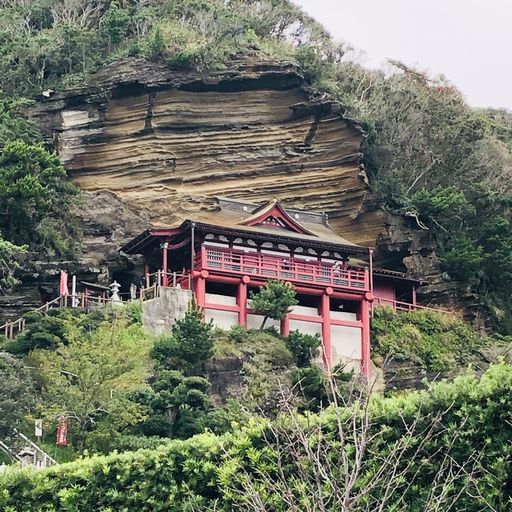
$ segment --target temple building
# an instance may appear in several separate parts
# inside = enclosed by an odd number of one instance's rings
[[[264,318],[251,309],[250,293],[272,279],[283,280],[296,290],[298,302],[284,320],[273,325],[285,336],[292,330],[321,335],[324,363],[329,369],[340,362],[360,366],[366,375],[370,370],[370,325],[372,310],[375,303],[414,308],[416,304],[416,288],[419,283],[400,273],[373,268],[371,249],[353,244],[330,229],[326,214],[285,208],[277,200],[261,205],[219,198],[217,209],[187,219],[176,226],[163,229],[148,229],[122,247],[125,254],[139,254],[144,256],[146,277],[158,271],[161,286],[193,290],[197,306],[203,308],[206,320],[211,319],[216,326],[226,329],[236,325],[257,329]]]

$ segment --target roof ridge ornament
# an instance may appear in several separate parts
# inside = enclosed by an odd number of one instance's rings
[[[306,228],[287,212],[279,200],[276,199],[269,201],[258,208],[248,217],[238,223],[239,225],[252,226],[262,225],[271,226],[284,229],[298,233],[313,236],[319,236]]]

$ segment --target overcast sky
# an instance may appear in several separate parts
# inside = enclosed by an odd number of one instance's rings
[[[443,74],[465,94],[467,100],[471,105],[479,107],[491,106],[512,109],[512,0],[293,0],[324,25],[336,39],[346,41],[364,53],[360,60],[365,66],[378,67],[388,58],[401,60],[405,63],[435,74]]]

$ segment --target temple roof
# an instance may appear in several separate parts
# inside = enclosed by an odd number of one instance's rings
[[[368,252],[366,248],[360,247],[337,234],[329,225],[326,214],[309,212],[293,209],[285,209],[279,201],[270,201],[262,205],[219,198],[220,211],[208,212],[203,215],[190,219],[197,223],[220,226],[246,232],[263,233],[275,236],[281,236],[301,240],[309,240],[317,242],[324,242],[363,249]],[[276,213],[284,213],[287,223],[283,226],[278,226],[261,222],[253,222],[258,220],[276,216]]]
[[[218,197],[217,202],[217,209],[212,211],[206,211],[187,218],[180,224],[167,229],[160,229],[148,230],[124,246],[121,250],[128,253],[135,253],[148,243],[148,238],[157,237],[174,236],[186,229],[187,225],[194,224],[197,229],[219,233],[239,233],[259,240],[263,237],[267,238],[293,242],[300,242],[315,246],[334,246],[347,252],[363,254],[368,254],[368,248],[357,245],[338,235],[329,225],[326,214],[286,208],[279,202],[275,200],[262,204],[258,204]]]

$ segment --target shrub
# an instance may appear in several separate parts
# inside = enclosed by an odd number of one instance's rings
[[[203,322],[202,313],[192,304],[184,318],[175,322],[171,329],[171,334],[163,337],[156,342],[152,352],[152,356],[163,368],[178,369],[188,369],[199,366],[213,355],[213,322]]]
[[[282,417],[273,422],[253,419],[233,433],[218,437],[205,433],[186,441],[173,441],[156,449],[88,458],[39,472],[9,471],[0,478],[0,509],[9,512],[27,512],[35,510],[124,510],[188,512],[192,510],[216,511],[248,510],[297,511],[306,509],[304,504],[321,504],[326,512],[338,512],[343,499],[349,499],[353,511],[374,510],[387,503],[385,510],[420,512],[432,500],[444,510],[452,509],[479,512],[483,510],[508,510],[512,504],[512,473],[509,423],[512,419],[512,367],[502,364],[491,367],[480,380],[471,375],[457,378],[453,383],[437,383],[425,391],[399,395],[390,398],[374,397],[368,402],[357,402],[350,408],[328,409],[319,415]],[[330,485],[317,485],[319,477]],[[259,500],[261,509],[254,506],[254,497]],[[365,422],[367,404],[369,420]]]
[[[303,402],[300,408],[303,409],[313,411],[317,410],[322,406],[327,404],[327,379],[324,370],[316,365],[299,368],[295,371],[293,378],[293,384],[296,392]]]
[[[300,333],[299,331],[292,331],[286,339],[285,342],[290,351],[293,353],[297,360],[297,364],[300,366],[305,366],[309,364],[311,360],[318,355],[318,349],[321,344],[321,339],[318,334],[312,335]]]
[[[466,366],[471,357],[482,343],[470,326],[451,314],[424,310],[407,313],[398,313],[387,307],[380,307],[375,309],[375,313],[372,323],[372,335],[376,349],[384,356],[391,357],[400,360],[411,360],[428,370],[439,371],[446,371],[458,366]]]
[[[282,320],[287,314],[291,306],[297,305],[296,293],[294,289],[282,281],[276,280],[269,280],[264,286],[260,287],[259,291],[255,293],[251,293],[252,308],[258,313],[265,316],[260,329],[262,331],[268,318],[278,320]]]
[[[80,326],[82,321],[86,320],[87,316],[78,309],[68,308],[56,308],[51,310],[45,315],[41,313],[32,312],[28,313],[24,316],[26,323],[26,330],[14,339],[5,344],[5,350],[10,353],[16,355],[26,355],[36,349],[54,349],[60,344],[66,344],[68,341],[68,331],[75,326]]]
[[[245,342],[248,338],[248,333],[247,331],[244,327],[236,325],[232,326],[228,334],[229,338],[229,340],[235,343],[240,344]]]

